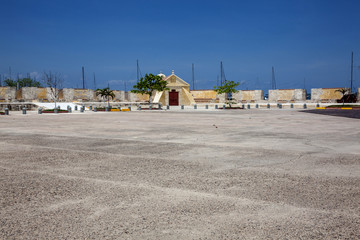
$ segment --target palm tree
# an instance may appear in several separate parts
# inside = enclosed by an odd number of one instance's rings
[[[342,97],[343,105],[344,105],[345,98],[345,94],[346,96],[349,90],[350,89],[345,88],[341,88],[343,89],[338,89],[334,92],[339,92],[344,96]]]
[[[108,106],[110,109],[110,102],[109,104],[110,98],[110,96],[113,100],[115,97],[115,95],[113,91],[109,89],[109,87],[102,89],[97,89],[96,92],[96,96],[100,95],[101,97],[106,99],[108,102]]]

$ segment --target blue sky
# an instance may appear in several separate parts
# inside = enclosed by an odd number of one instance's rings
[[[103,88],[109,83],[111,88],[124,90],[125,81],[128,89],[136,82],[136,62],[138,58],[142,74],[163,72],[167,76],[173,70],[180,77],[192,85],[192,75],[191,64],[195,63],[195,89],[212,89],[220,72],[220,61],[222,61],[227,79],[241,82],[239,89],[268,89],[271,85],[271,69],[274,65],[277,85],[279,89],[296,88],[304,88],[304,81],[307,89],[321,87],[345,87],[350,85],[350,68],[351,52],[354,51],[354,66],[360,66],[360,0],[336,0],[270,1],[266,0],[240,1],[118,1],[86,1],[0,0],[0,75],[7,77],[11,66],[13,79],[18,73],[22,76],[28,73],[39,78],[43,71],[59,71],[65,78],[65,87],[82,87],[82,79],[81,66],[85,67],[87,88],[94,88],[93,74],[96,74],[96,87]],[[354,72],[355,87],[360,87],[360,69],[355,67]]]

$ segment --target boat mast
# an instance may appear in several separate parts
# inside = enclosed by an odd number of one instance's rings
[[[221,87],[223,83],[223,65],[221,60],[220,67],[220,77],[221,79],[220,82]]]
[[[353,85],[353,53],[352,51],[351,60],[351,80],[350,89],[350,93],[352,93]]]
[[[85,85],[84,74],[84,67],[82,67],[82,75],[83,85],[83,89],[85,89]]]
[[[194,72],[194,63],[192,63],[192,76],[193,86],[193,90],[195,90],[195,85]]]
[[[139,81],[139,64],[137,59],[137,81]]]
[[[94,90],[96,90],[96,82],[95,73],[93,74],[94,76]]]
[[[276,83],[275,76],[274,67],[272,67],[272,89],[276,89]]]

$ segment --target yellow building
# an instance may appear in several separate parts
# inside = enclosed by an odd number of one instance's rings
[[[170,89],[166,91],[156,92],[154,99],[154,102],[158,102],[164,105],[176,106],[181,105],[190,105],[195,104],[194,98],[190,92],[190,85],[183,80],[179,77],[174,74],[173,70],[171,75],[167,77],[163,74],[159,74],[159,76],[163,77],[163,80],[167,81],[167,88],[169,88]]]

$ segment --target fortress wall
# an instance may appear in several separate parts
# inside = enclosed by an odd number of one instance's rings
[[[145,94],[141,94],[137,93],[128,92],[128,97],[127,101],[132,102],[148,102],[149,100],[149,95]],[[152,96],[152,101],[155,96],[155,91]]]
[[[16,87],[0,87],[0,102],[3,102],[8,101],[6,102],[14,101],[16,98]]]
[[[94,101],[96,99],[94,90],[90,89],[73,89],[74,91],[73,99],[76,101]]]
[[[342,98],[342,94],[339,92],[336,91],[343,88],[318,88],[316,89],[311,89],[311,101],[314,102],[335,102],[338,100]]]
[[[64,88],[60,91],[59,98],[63,101],[68,102],[72,102],[74,99],[74,89],[70,88]]]
[[[217,94],[215,90],[191,90],[190,92],[194,98],[202,98],[215,99],[217,98]]]
[[[21,99],[25,101],[39,101],[52,99],[52,98],[48,92],[50,91],[50,88],[46,88],[28,87],[24,87],[19,90],[18,89],[18,94],[19,100]]]
[[[274,90],[269,90],[269,102],[277,102],[281,101],[290,102],[301,102],[306,101],[306,90],[304,89],[278,89]]]
[[[115,98],[112,100],[117,101],[124,102],[125,100],[125,92],[123,91],[118,90],[114,90]]]
[[[237,100],[239,102],[253,102],[260,101],[264,100],[264,91],[262,90],[241,90],[236,93],[233,93],[233,99]]]

